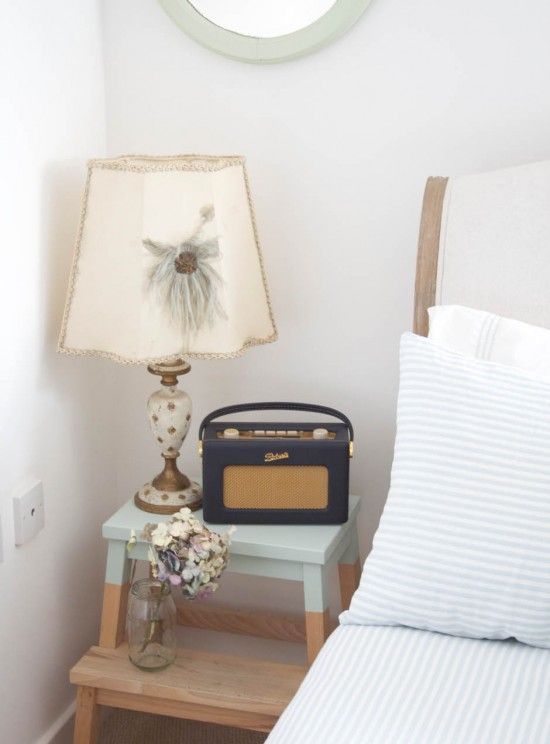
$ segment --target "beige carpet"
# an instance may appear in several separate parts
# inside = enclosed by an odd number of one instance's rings
[[[263,744],[266,738],[264,734],[219,726],[187,721],[160,716],[121,710],[114,710],[106,716],[102,726],[101,744]]]

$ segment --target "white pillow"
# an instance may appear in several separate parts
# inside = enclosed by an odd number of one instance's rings
[[[490,360],[527,370],[536,373],[539,377],[550,380],[550,330],[475,309],[454,305],[443,305],[429,308],[429,338],[441,345],[469,356]]]
[[[389,496],[359,585],[348,612],[341,614],[342,624],[406,625],[466,637],[503,639],[511,636],[533,646],[550,647],[550,384],[514,368],[449,352],[423,337],[406,334],[402,337],[400,357],[401,371],[397,419],[397,433]]]

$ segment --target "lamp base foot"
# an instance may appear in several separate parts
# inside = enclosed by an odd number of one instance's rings
[[[134,495],[134,502],[141,510],[158,514],[172,514],[178,511],[183,507],[187,507],[194,511],[198,509],[202,506],[202,489],[196,482],[191,481],[189,486],[184,489],[176,491],[159,490],[151,483],[146,484]]]

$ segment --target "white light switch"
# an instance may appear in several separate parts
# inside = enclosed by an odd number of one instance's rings
[[[41,481],[34,480],[23,488],[13,496],[14,522],[15,545],[23,545],[33,538],[44,526],[45,522],[44,505],[43,486]]]

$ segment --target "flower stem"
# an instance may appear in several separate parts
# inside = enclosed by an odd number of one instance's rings
[[[153,613],[153,618],[148,621],[147,631],[145,635],[145,638],[140,648],[139,652],[144,653],[150,643],[153,642],[157,629],[160,625],[161,621],[159,615],[160,603],[162,598],[160,598],[155,601],[155,605]]]

